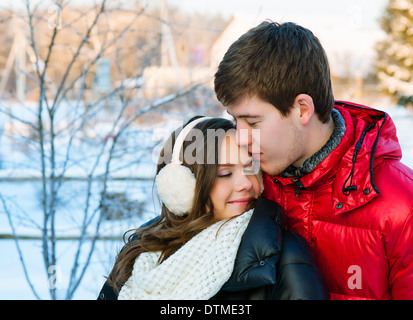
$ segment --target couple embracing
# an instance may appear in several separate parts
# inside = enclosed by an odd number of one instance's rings
[[[360,105],[334,100],[327,57],[318,39],[308,30],[293,23],[264,22],[246,33],[230,46],[215,74],[215,93],[237,123],[221,118],[196,117],[173,133],[162,150],[155,181],[162,208],[160,216],[140,227],[130,235],[97,299],[413,299],[413,171],[401,163],[401,151],[393,122],[385,112]]]

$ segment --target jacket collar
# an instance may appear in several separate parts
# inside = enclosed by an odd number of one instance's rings
[[[299,179],[301,189],[315,189],[324,186],[329,180],[334,179],[332,197],[334,206],[333,211],[335,215],[352,210],[370,201],[380,193],[378,186],[374,183],[373,169],[375,162],[382,158],[388,158],[401,159],[401,149],[395,134],[396,130],[393,121],[385,112],[364,106],[341,101],[336,101],[334,108],[340,112],[344,119],[346,127],[346,131],[340,143],[330,154],[309,173]],[[279,186],[274,185],[274,179],[283,185],[295,184],[298,179],[264,175],[264,194],[277,201],[276,196]]]

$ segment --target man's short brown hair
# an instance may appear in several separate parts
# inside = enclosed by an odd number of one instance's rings
[[[330,70],[326,54],[317,37],[309,30],[291,22],[280,24],[266,20],[243,35],[230,46],[219,66],[215,76],[215,89],[217,97],[225,106],[236,103],[239,99],[247,95],[251,96],[255,95],[261,99],[274,105],[284,116],[288,115],[296,96],[300,94],[306,94],[312,97],[316,113],[321,121],[325,122],[329,119],[334,102],[331,84]]]

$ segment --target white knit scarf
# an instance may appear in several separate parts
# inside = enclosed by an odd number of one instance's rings
[[[248,224],[253,213],[253,209],[233,219],[220,221],[205,229],[194,237],[167,259],[160,264],[158,262],[161,252],[146,252],[139,255],[134,264],[132,274],[122,288],[118,296],[118,300],[148,300],[152,299],[161,300],[172,300],[176,299],[183,300],[205,300],[214,296],[231,276],[234,267],[234,263],[242,236]]]

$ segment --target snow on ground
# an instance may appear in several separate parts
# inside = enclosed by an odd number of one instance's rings
[[[42,251],[39,240],[21,240],[19,243],[28,267],[29,276],[41,299],[50,299],[48,288],[49,284],[56,285],[58,299],[64,299],[76,245],[76,240],[63,240],[58,242],[58,251],[59,265],[47,275],[42,260]],[[122,245],[120,235],[131,227],[136,227],[156,215],[156,209],[149,209],[147,215],[135,221],[105,222],[102,227],[102,234],[119,235],[119,241],[98,241],[90,266],[79,288],[75,294],[73,299],[96,299],[97,295],[105,280],[104,276],[108,274],[113,264],[115,255]],[[18,253],[14,241],[2,239],[0,243],[0,250],[2,257],[0,261],[0,299],[35,299],[25,278]],[[29,182],[0,182],[1,191],[7,190],[9,196],[23,194],[25,199],[19,205],[23,212],[27,213],[27,225],[19,225],[19,232],[36,235],[40,233],[33,228],[34,224],[39,223],[38,218],[30,214],[30,210],[39,206],[38,200],[34,196],[37,192],[34,184]],[[402,107],[390,107],[382,109],[389,113],[395,123],[399,140],[403,153],[402,162],[413,169],[413,140],[411,136],[411,132],[413,125],[413,114]],[[114,190],[125,190],[137,196],[149,193],[142,193],[143,188],[152,190],[151,181],[146,181],[145,186],[125,181],[112,186]],[[0,233],[10,232],[7,219],[4,214],[0,214]],[[70,198],[71,194],[68,190],[66,223],[64,220],[62,226],[70,222],[71,205]],[[64,234],[72,234],[72,230],[59,230]],[[148,207],[153,207],[153,201],[149,200]],[[86,256],[82,256],[82,262]]]

